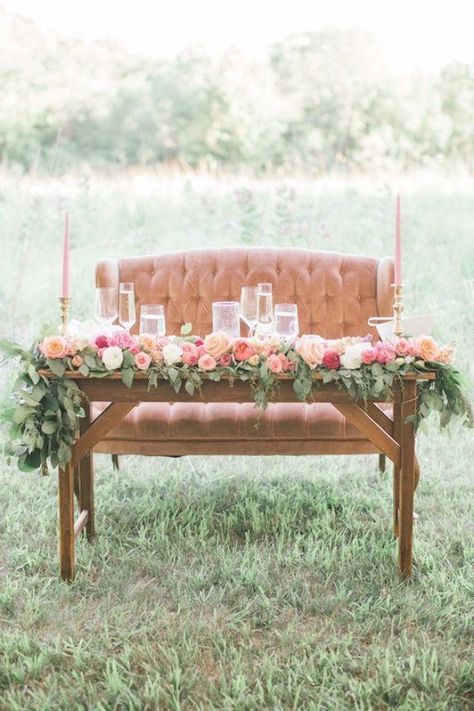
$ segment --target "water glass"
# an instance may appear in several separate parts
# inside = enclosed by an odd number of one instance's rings
[[[259,283],[257,286],[257,333],[262,336],[269,335],[273,332],[273,308],[272,285],[271,283]]]
[[[96,319],[104,324],[112,324],[118,316],[117,299],[117,289],[114,287],[99,287],[96,291],[95,315]]]
[[[275,304],[274,315],[275,331],[277,335],[289,341],[293,340],[299,335],[299,327],[297,305],[292,303]]]
[[[166,328],[164,306],[155,304],[146,304],[141,306],[140,317],[140,333],[146,333],[155,336],[164,336],[166,333]]]
[[[241,288],[240,309],[240,316],[249,329],[249,334],[251,334],[257,322],[257,309],[258,297],[257,299],[258,288],[254,286],[245,286]]]
[[[136,320],[135,297],[134,284],[130,282],[123,282],[119,284],[119,323],[128,330],[135,324]]]
[[[240,307],[239,302],[214,302],[212,305],[212,327],[214,332],[224,332],[234,338],[238,338],[240,335]]]

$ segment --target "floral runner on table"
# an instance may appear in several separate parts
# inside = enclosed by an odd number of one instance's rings
[[[19,468],[24,471],[40,469],[46,474],[48,465],[63,466],[69,461],[80,418],[84,416],[83,395],[75,381],[68,376],[68,371],[79,373],[84,377],[104,377],[119,372],[123,383],[131,389],[136,373],[147,373],[150,389],[164,379],[178,392],[183,386],[190,397],[199,389],[204,379],[218,381],[222,379],[249,381],[256,404],[262,408],[275,396],[282,373],[292,378],[294,391],[299,401],[311,400],[311,391],[322,383],[333,383],[350,394],[356,402],[374,398],[390,401],[393,397],[393,386],[409,373],[436,372],[436,380],[420,382],[416,421],[417,427],[434,411],[439,412],[441,427],[448,423],[452,415],[460,416],[467,426],[473,426],[472,410],[463,390],[463,379],[453,364],[454,350],[451,344],[440,346],[429,336],[396,339],[392,342],[372,342],[371,336],[326,340],[314,335],[304,335],[291,344],[276,338],[232,338],[224,333],[212,333],[203,338],[191,335],[191,326],[187,323],[181,330],[181,336],[155,337],[145,333],[135,337],[123,329],[93,337],[46,335],[28,351],[9,341],[0,341],[0,347],[8,356],[21,359],[19,373],[12,394],[13,403],[3,417],[10,422],[10,436],[6,448],[7,454],[18,458]],[[43,371],[49,371],[56,377],[46,377]]]

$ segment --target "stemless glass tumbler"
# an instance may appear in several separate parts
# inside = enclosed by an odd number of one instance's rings
[[[274,316],[275,330],[277,335],[289,341],[295,339],[299,333],[299,327],[297,305],[292,303],[275,304]]]
[[[155,336],[164,336],[166,333],[166,328],[164,306],[157,304],[146,304],[141,306],[140,317],[140,333],[146,333]]]
[[[234,338],[238,338],[240,334],[240,307],[239,302],[226,301],[228,302],[214,302],[212,305],[212,326],[214,332],[224,332]]]

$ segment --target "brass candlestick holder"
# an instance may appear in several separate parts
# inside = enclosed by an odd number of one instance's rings
[[[403,290],[403,285],[393,285],[394,289],[393,316],[393,334],[398,338],[402,337],[403,333],[403,329],[402,318],[404,309],[403,302],[402,294]]]
[[[60,309],[61,316],[60,335],[66,336],[68,332],[69,310],[70,301],[71,301],[70,297],[59,297]]]

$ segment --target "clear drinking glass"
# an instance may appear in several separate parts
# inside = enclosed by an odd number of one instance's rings
[[[240,309],[240,316],[249,329],[249,335],[251,335],[257,322],[257,309],[258,297],[257,299],[258,288],[254,286],[245,286],[241,288]]]
[[[117,289],[114,287],[100,287],[96,289],[95,318],[105,324],[112,324],[118,316],[117,299]]]
[[[212,305],[212,326],[214,332],[224,332],[234,338],[238,338],[240,335],[240,307],[239,302],[214,302]]]
[[[271,283],[259,283],[257,286],[257,333],[260,335],[270,335],[273,331],[273,308],[272,285]]]
[[[130,282],[123,282],[119,284],[119,323],[128,330],[136,323],[136,318],[134,284]]]
[[[297,305],[292,303],[275,304],[274,315],[275,331],[278,336],[287,340],[293,340],[299,335],[299,326]]]
[[[166,332],[165,314],[163,305],[149,304],[141,305],[140,318],[140,333],[145,333],[157,336],[164,336]]]

